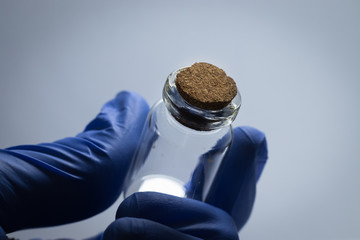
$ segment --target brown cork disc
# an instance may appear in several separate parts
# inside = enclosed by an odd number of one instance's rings
[[[208,110],[218,110],[223,108],[228,105],[237,94],[237,89],[236,84],[232,78],[226,75],[226,73],[221,69],[211,64],[201,62],[194,64],[190,67],[184,69],[179,72],[176,77],[176,86],[181,96],[189,103],[197,107]]]

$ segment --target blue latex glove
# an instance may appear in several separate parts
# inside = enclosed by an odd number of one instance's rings
[[[121,92],[112,100],[105,104],[100,113],[93,121],[89,123],[85,130],[75,137],[67,138],[51,143],[19,146],[0,150],[0,237],[1,235],[1,226],[7,233],[21,229],[57,225],[72,222],[90,217],[102,211],[111,205],[118,197],[122,189],[122,185],[149,109],[145,100],[137,94],[129,92]]]
[[[255,185],[260,176],[267,159],[267,147],[265,137],[263,133],[251,127],[234,128],[234,140],[220,170],[221,178],[217,178],[215,188],[211,191],[212,196],[207,198],[207,203],[191,199],[180,198],[163,194],[150,192],[137,193],[124,200],[119,207],[116,215],[117,219],[108,227],[102,236],[104,240],[125,239],[150,240],[181,240],[211,240],[234,240],[238,239],[238,232],[246,222],[250,215],[255,197]]]
[[[220,209],[196,200],[171,196],[165,194],[150,192],[144,192],[142,193],[135,193],[123,201],[118,209],[116,216],[117,220],[112,223],[106,230],[103,235],[104,240],[126,239],[149,240],[197,240],[202,239],[211,240],[209,239],[233,240],[238,239],[238,235],[235,224],[232,219],[227,213]]]

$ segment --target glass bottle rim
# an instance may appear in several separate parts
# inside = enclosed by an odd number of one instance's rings
[[[215,110],[209,110],[200,108],[193,105],[186,101],[179,93],[175,83],[177,74],[188,67],[184,67],[174,71],[168,76],[163,89],[163,100],[167,108],[174,118],[182,124],[195,130],[208,131],[220,128],[229,125],[233,122],[237,115],[241,104],[241,95],[237,89],[237,94],[233,99],[228,105],[221,109]]]

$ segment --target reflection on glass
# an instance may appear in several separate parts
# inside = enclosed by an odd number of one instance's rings
[[[168,194],[180,197],[184,197],[185,195],[185,189],[182,182],[175,178],[164,175],[160,175],[156,174],[157,175],[149,175],[142,178],[141,181],[140,186],[138,190],[139,192],[152,191]]]

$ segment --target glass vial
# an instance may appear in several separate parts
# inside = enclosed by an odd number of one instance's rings
[[[233,100],[225,107],[219,110],[206,110],[193,106],[183,99],[179,93],[175,83],[177,74],[185,68],[182,68],[170,74],[165,82],[162,99],[155,104],[150,111],[145,125],[125,183],[124,196],[125,198],[136,192],[143,191],[153,191],[205,201],[222,161],[232,141],[233,134],[231,125],[237,114],[241,104],[241,98],[238,90]]]

